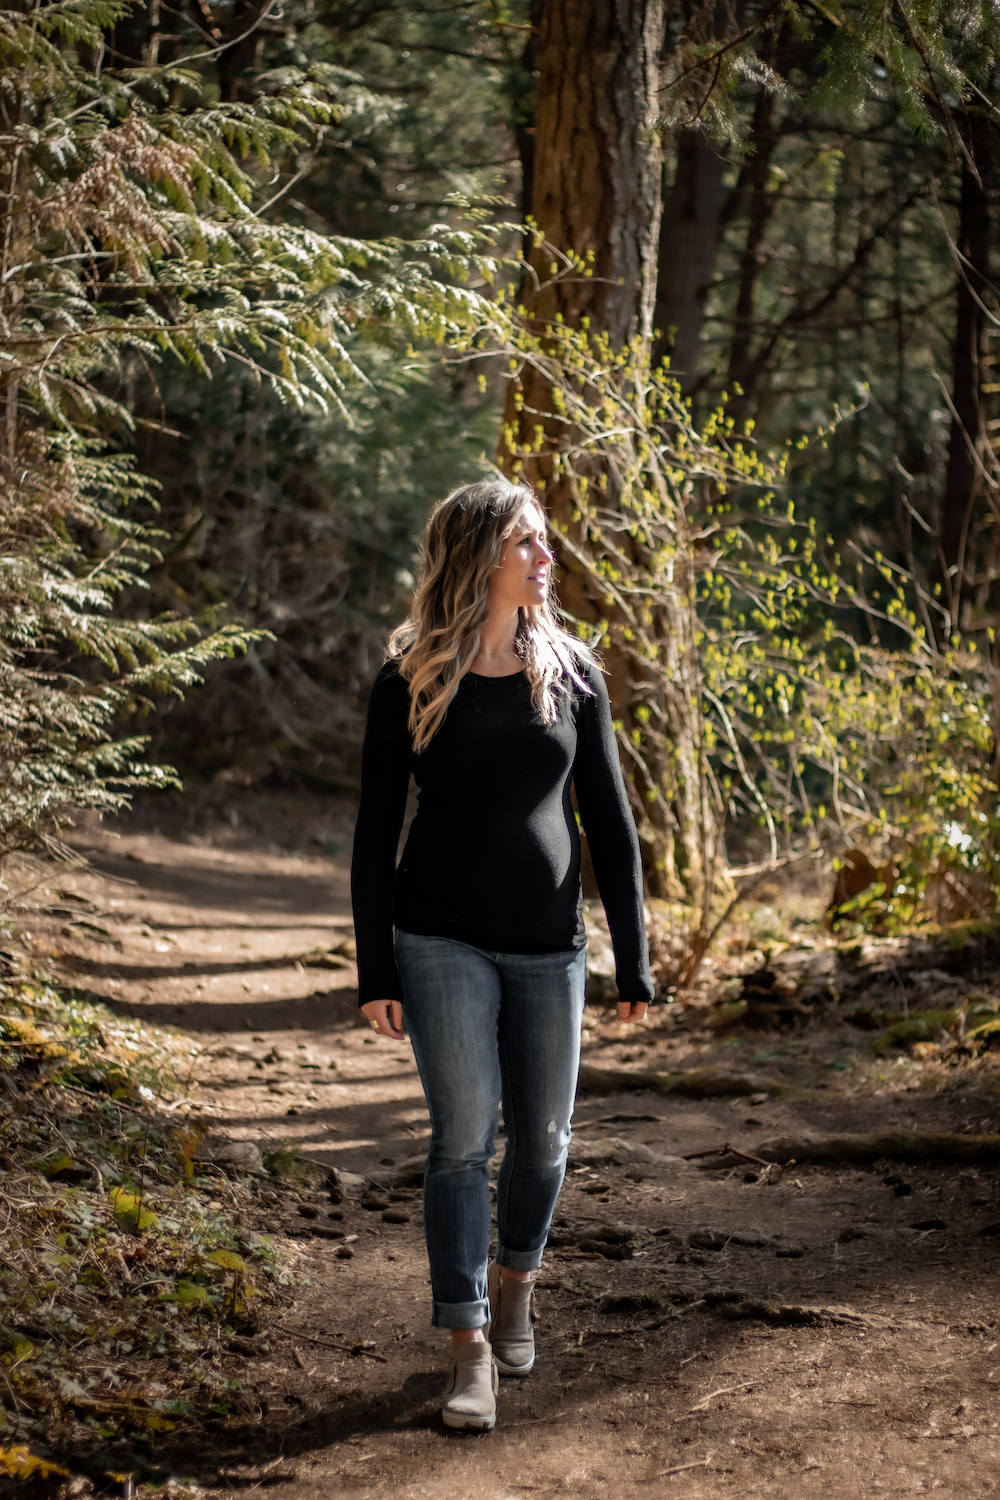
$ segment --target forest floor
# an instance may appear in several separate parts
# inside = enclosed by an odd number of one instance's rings
[[[949,1062],[940,1048],[877,1055],[871,1037],[828,1007],[799,1029],[706,1028],[704,1006],[661,1006],[640,1029],[622,1027],[607,1008],[588,1014],[584,1060],[591,1065],[681,1070],[711,1066],[766,1079],[750,1096],[693,1098],[643,1093],[580,1094],[570,1169],[538,1289],[538,1362],[529,1380],[502,1380],[497,1430],[485,1436],[446,1433],[439,1419],[447,1336],[431,1328],[419,1193],[409,1161],[426,1146],[426,1115],[409,1045],[376,1041],[357,1012],[354,965],[324,955],[351,934],[344,836],[284,850],[252,836],[215,837],[125,823],[79,835],[91,867],[59,874],[60,896],[91,902],[94,928],[64,927],[39,904],[31,939],[116,1012],[185,1031],[200,1044],[191,1069],[192,1107],[218,1136],[288,1148],[367,1180],[343,1193],[254,1179],[244,1201],[248,1228],[276,1235],[283,1264],[297,1276],[289,1301],[242,1354],[221,1348],[215,1366],[247,1382],[253,1416],[159,1455],[175,1471],[220,1494],[268,1489],[276,1500],[354,1497],[514,1500],[565,1494],[686,1497],[941,1494],[972,1497],[1000,1492],[1000,1224],[1000,1177],[988,1167],[869,1165],[705,1166],[682,1158],[729,1143],[750,1156],[765,1139],[873,1130],[996,1132],[999,1076],[994,1053]],[[598,1253],[601,1234],[629,1241],[623,1261]],[[761,961],[749,951],[726,960],[733,975]],[[826,941],[802,924],[806,949]],[[948,989],[946,974],[914,981]]]

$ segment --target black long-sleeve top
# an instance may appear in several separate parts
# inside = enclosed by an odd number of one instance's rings
[[[404,998],[394,956],[393,924],[410,933],[455,939],[486,950],[524,954],[572,950],[585,945],[580,878],[580,840],[570,794],[573,786],[612,936],[620,999],[633,1002],[653,999],[643,918],[639,848],[620,770],[606,686],[596,666],[580,669],[590,693],[574,687],[559,699],[558,719],[546,726],[532,706],[525,673],[494,678],[468,673],[460,682],[443,724],[424,750],[415,756],[408,727],[409,687],[392,661],[381,669],[371,693],[363,751],[361,801],[354,842],[352,888],[359,971],[359,1002]],[[412,773],[419,789],[418,805],[397,870],[395,857]]]

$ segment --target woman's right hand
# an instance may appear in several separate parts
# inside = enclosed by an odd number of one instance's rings
[[[361,1008],[376,1034],[398,1040],[404,1040],[404,1033],[402,1029],[403,1015],[402,1002],[395,1000],[376,1000],[365,1003]]]

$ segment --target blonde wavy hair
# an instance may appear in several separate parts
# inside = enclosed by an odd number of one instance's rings
[[[499,479],[460,487],[436,506],[427,525],[422,552],[422,567],[409,618],[392,632],[387,650],[410,687],[409,728],[416,753],[424,750],[441,726],[459,684],[477,656],[487,611],[489,578],[499,564],[503,547],[526,508],[533,503],[544,513],[536,495],[528,486]],[[558,700],[570,683],[590,693],[580,669],[594,659],[587,647],[567,634],[560,625],[551,591],[543,605],[520,608],[515,644],[530,684],[532,703],[544,724],[552,723],[558,714]]]

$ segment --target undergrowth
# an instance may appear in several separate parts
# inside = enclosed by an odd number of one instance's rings
[[[241,1382],[211,1367],[228,1340],[256,1333],[292,1278],[280,1268],[271,1241],[245,1227],[252,1184],[200,1158],[206,1126],[175,1114],[193,1047],[191,1039],[143,1026],[40,979],[13,973],[0,983],[0,1189],[4,1250],[0,1267],[0,1478],[50,1480],[80,1469],[96,1478],[154,1472],[157,1449],[209,1426],[219,1428],[244,1419],[251,1410]]]

